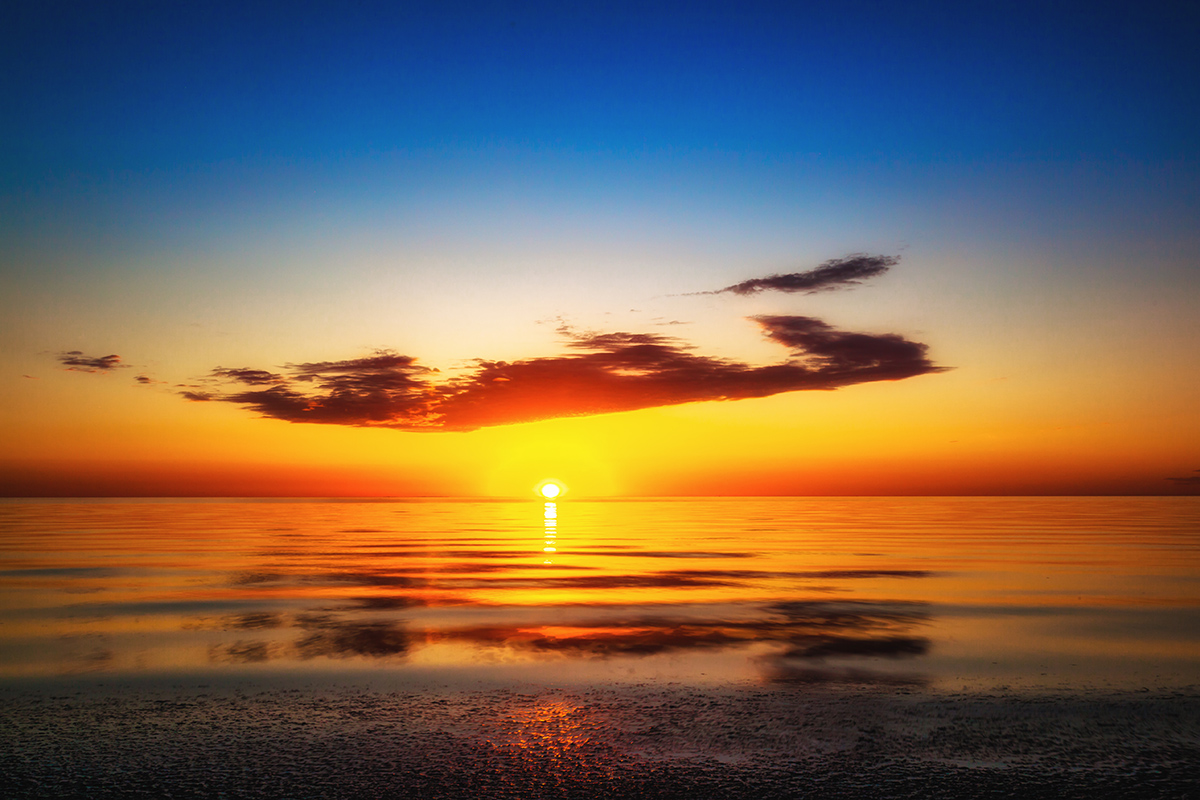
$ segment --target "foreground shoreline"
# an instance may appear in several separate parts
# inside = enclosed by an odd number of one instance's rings
[[[68,682],[59,685],[0,685],[0,795],[10,798],[226,797],[231,798],[633,798],[864,798],[1012,796],[1026,798],[1200,798],[1193,779],[1200,756],[1200,686],[1170,691],[1081,691],[1039,695],[998,692],[954,692],[861,685],[769,687],[750,685],[719,688],[652,684],[558,687],[532,686],[390,690],[367,686],[276,688],[264,684],[143,687]]]

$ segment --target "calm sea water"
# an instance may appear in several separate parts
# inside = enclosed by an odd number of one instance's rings
[[[1166,688],[1200,684],[1200,498],[736,499],[605,501],[193,502],[0,502],[0,680],[77,676],[305,676],[319,680],[352,673],[399,682],[670,682],[679,684],[852,683],[919,685],[951,689]]]

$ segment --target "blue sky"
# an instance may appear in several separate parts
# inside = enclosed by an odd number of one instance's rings
[[[815,155],[831,159],[931,163],[1034,159],[1166,161],[1193,156],[1198,103],[1195,4],[995,4],[990,6],[920,3],[643,4],[462,3],[430,4],[101,4],[9,3],[4,37],[5,183],[26,189],[72,175],[102,180],[122,171],[177,170],[225,162],[350,161],[398,151],[461,154],[501,151],[602,155],[617,161],[664,154],[737,153],[761,159]]]
[[[1193,4],[1159,4],[1148,11],[1125,4],[1005,4],[987,8],[942,3],[622,4],[298,4],[15,3],[5,13],[1,174],[7,239],[19,242],[37,234],[102,246],[113,238],[143,241],[172,235],[231,236],[239,226],[390,225],[398,207],[408,216],[495,218],[511,230],[514,207],[544,220],[549,208],[611,238],[610,218],[627,227],[652,208],[658,225],[710,225],[714,216],[754,227],[786,208],[850,218],[863,209],[887,228],[879,207],[922,206],[952,235],[964,204],[987,206],[986,218],[1013,206],[1030,214],[1031,230],[1048,223],[1102,237],[1125,224],[1185,227],[1196,217],[1200,55],[1194,46],[1198,15]],[[997,219],[1005,237],[1014,221]]]

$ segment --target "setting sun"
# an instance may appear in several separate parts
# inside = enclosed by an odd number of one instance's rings
[[[541,486],[539,490],[542,496],[548,499],[552,499],[558,497],[562,492],[562,487],[558,484],[552,481],[548,481]]]

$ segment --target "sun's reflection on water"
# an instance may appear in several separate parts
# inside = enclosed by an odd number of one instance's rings
[[[554,563],[549,555],[557,552],[557,504],[552,501],[546,501],[544,505],[543,518],[543,526],[544,544],[543,551],[547,556],[543,563],[548,564]]]

